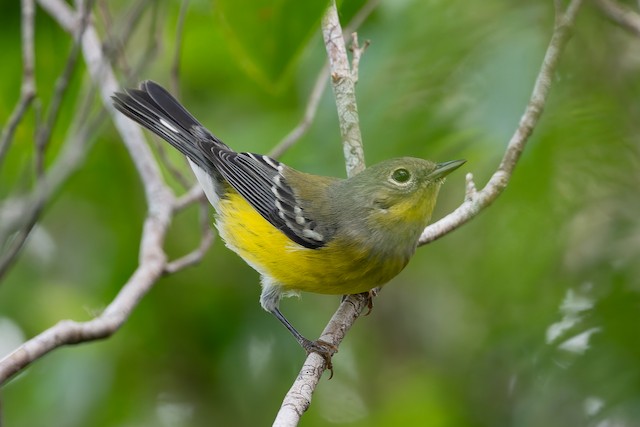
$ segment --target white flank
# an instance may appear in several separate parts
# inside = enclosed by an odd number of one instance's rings
[[[202,187],[204,191],[207,198],[212,206],[217,210],[219,202],[219,198],[216,191],[216,187],[217,185],[213,178],[204,170],[198,166],[188,158],[187,159],[199,183]]]

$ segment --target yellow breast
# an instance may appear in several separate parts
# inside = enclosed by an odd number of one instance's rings
[[[244,198],[231,190],[227,196],[219,201],[217,208],[217,228],[226,245],[240,256],[251,266],[262,275],[281,285],[284,291],[304,291],[325,294],[351,294],[363,292],[384,284],[400,272],[406,264],[406,260],[386,259],[370,253],[363,246],[337,238],[318,249],[309,249],[295,243],[256,212]]]

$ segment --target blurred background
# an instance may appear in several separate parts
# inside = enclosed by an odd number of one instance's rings
[[[359,319],[334,358],[335,378],[322,380],[301,426],[640,426],[640,119],[640,39],[611,21],[590,1],[586,1],[577,19],[574,35],[561,59],[546,109],[503,196],[467,225],[419,250],[407,269],[382,291],[370,316]],[[2,419],[7,426],[269,426],[305,357],[287,331],[258,305],[258,275],[217,239],[200,264],[161,279],[114,336],[103,341],[58,349],[19,374],[0,390]],[[434,220],[453,210],[464,198],[464,174],[471,172],[481,188],[495,169],[526,105],[554,24],[554,1],[381,0],[358,28],[359,39],[372,41],[361,60],[357,96],[367,164],[406,155],[442,161],[464,158],[469,162],[443,186]],[[267,152],[298,123],[326,56],[318,24],[326,2],[190,0],[180,26],[181,1],[96,1],[91,16],[124,87],[150,78],[179,91],[181,100],[216,135],[238,151]],[[42,163],[45,170],[56,165],[79,118],[104,118],[80,144],[80,161],[61,168],[70,174],[48,200],[23,250],[0,280],[0,356],[62,319],[89,320],[110,302],[137,266],[139,240],[146,209],[142,187],[129,155],[107,115],[102,115],[81,56],[72,74]],[[38,160],[34,152],[34,129],[54,99],[54,85],[73,51],[73,39],[38,6],[35,35],[38,100],[22,121],[0,166],[0,221],[35,184]],[[299,170],[326,175],[346,176],[334,101],[327,87],[309,132],[280,159]],[[20,2],[1,2],[0,13],[3,60],[0,83],[0,122],[5,125],[19,97],[21,77]],[[282,310],[305,336],[317,337],[339,303],[339,297],[308,295],[283,301]],[[172,259],[191,251],[200,242],[197,205],[177,215],[165,244]],[[339,5],[344,26],[368,3],[348,0]],[[168,161],[191,179],[185,161],[171,150]],[[185,191],[165,167],[165,177],[178,194]],[[178,42],[179,73],[173,72]],[[158,141],[148,135],[156,153]]]

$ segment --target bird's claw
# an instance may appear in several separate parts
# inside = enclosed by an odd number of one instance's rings
[[[368,310],[365,314],[364,316],[368,316],[372,311],[374,305],[373,302],[374,297],[376,297],[378,292],[376,288],[375,288],[363,293],[367,299],[367,304]]]
[[[326,364],[326,369],[330,370],[330,375],[329,379],[333,378],[333,373],[332,356],[339,350],[336,346],[330,343],[323,340],[317,340],[315,341],[307,340],[302,343],[302,347],[303,347],[307,354],[313,353],[317,353],[324,359]]]

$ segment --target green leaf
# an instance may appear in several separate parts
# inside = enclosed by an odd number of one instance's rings
[[[306,45],[311,35],[318,31],[321,17],[328,4],[328,0],[252,0],[248,1],[226,0],[218,0],[217,5],[217,15],[222,25],[227,31],[230,47],[247,72],[258,81],[272,89],[277,88],[301,51]]]

